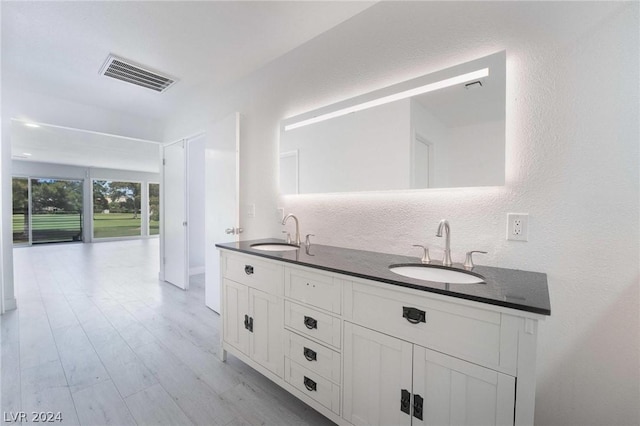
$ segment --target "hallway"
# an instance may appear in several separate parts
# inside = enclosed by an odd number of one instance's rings
[[[231,356],[226,364],[219,361],[219,316],[204,306],[204,275],[191,276],[190,291],[184,292],[169,284],[158,281],[158,239],[149,239],[90,244],[59,244],[14,249],[15,283],[19,309],[1,316],[2,376],[2,409],[6,415],[25,411],[29,423],[33,412],[60,412],[63,424],[101,425],[158,424],[245,425],[279,425],[332,424],[328,420],[250,368]]]

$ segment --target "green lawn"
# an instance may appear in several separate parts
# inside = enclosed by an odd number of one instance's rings
[[[99,213],[93,214],[94,222],[94,238],[105,238],[129,236],[137,236],[141,235],[141,221],[140,214],[135,220],[132,213],[111,213],[107,214]],[[79,229],[79,214],[42,214],[32,216],[32,224],[34,231],[61,230],[71,231]],[[25,216],[21,214],[13,214],[13,228],[14,242],[28,242],[28,234],[24,234],[25,226]],[[159,232],[159,221],[150,221],[150,235],[157,235]]]
[[[111,213],[107,214],[101,213],[96,213],[93,215],[94,221],[94,238],[104,238],[128,236],[137,236],[141,235],[141,219],[140,215],[134,219],[134,215],[131,213]]]

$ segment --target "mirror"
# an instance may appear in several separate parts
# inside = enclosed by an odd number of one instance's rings
[[[505,95],[506,53],[502,51],[494,54],[401,83],[284,120],[281,124],[280,141],[280,190],[282,194],[298,194],[488,186],[504,186],[505,166]]]

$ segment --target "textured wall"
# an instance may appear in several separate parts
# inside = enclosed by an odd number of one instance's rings
[[[419,255],[410,244],[428,243],[436,257],[441,255],[442,242],[434,236],[439,218],[450,219],[454,262],[463,260],[464,250],[486,250],[490,254],[476,259],[479,263],[548,273],[553,315],[540,325],[536,423],[543,425],[628,425],[640,423],[639,304],[639,72],[639,3],[511,2],[432,2],[400,3],[392,2],[379,4],[282,57],[223,93],[207,94],[185,103],[166,132],[172,136],[236,109],[244,115],[241,140],[241,203],[256,203],[256,218],[241,217],[246,239],[281,235],[273,210],[279,205],[299,216],[303,233],[316,233],[315,242],[378,251]],[[278,120],[432,71],[502,50],[507,49],[506,185],[501,187],[276,197]],[[530,213],[529,243],[505,241],[506,212]]]

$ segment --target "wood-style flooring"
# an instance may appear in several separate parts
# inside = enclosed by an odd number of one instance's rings
[[[29,425],[33,412],[61,413],[62,421],[52,424],[113,425],[328,425],[333,423],[231,355],[225,364],[219,360],[219,316],[204,305],[204,275],[192,277],[188,292],[158,280],[158,239],[87,244],[63,244],[14,248],[15,285],[19,308],[1,316],[1,399],[4,424],[12,423],[12,415],[25,411]]]

